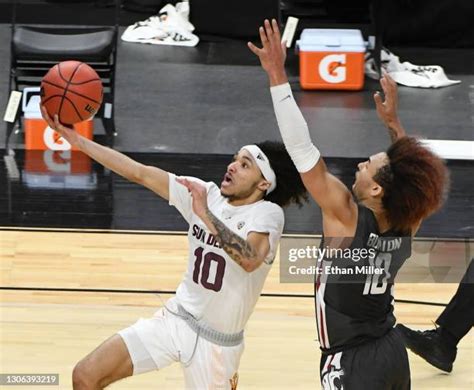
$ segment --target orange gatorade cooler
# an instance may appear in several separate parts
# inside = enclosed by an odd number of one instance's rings
[[[72,150],[77,150],[73,147],[57,133],[49,127],[42,118],[40,110],[40,88],[36,87],[23,89],[22,107],[24,115],[25,149],[30,150],[53,150],[57,151]],[[74,129],[80,134],[89,139],[93,138],[93,121],[89,120],[74,125]]]
[[[366,47],[360,30],[350,29],[304,29],[297,44],[300,62],[300,84],[303,89],[318,89],[359,90],[363,88],[364,80],[364,55]]]

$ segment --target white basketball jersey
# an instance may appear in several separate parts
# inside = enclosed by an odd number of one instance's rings
[[[188,268],[176,292],[176,299],[187,311],[213,328],[223,333],[235,333],[243,330],[248,319],[254,308],[274,259],[284,223],[284,216],[282,208],[274,203],[262,200],[252,204],[238,207],[228,204],[227,199],[221,195],[219,187],[211,181],[207,183],[189,176],[188,179],[202,183],[207,189],[208,206],[211,212],[244,240],[250,232],[269,233],[270,250],[265,262],[253,272],[247,272],[232,259],[219,245],[200,218],[195,215],[192,209],[192,199],[187,189],[176,181],[176,176],[169,174],[169,203],[177,208],[189,224],[188,238],[189,242],[189,251]]]

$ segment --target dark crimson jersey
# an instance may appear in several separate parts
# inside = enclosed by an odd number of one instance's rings
[[[389,331],[395,324],[392,293],[393,281],[399,269],[411,254],[411,237],[397,235],[390,231],[380,234],[373,212],[359,204],[357,226],[354,238],[343,239],[339,244],[340,250],[321,256],[318,262],[318,270],[315,280],[315,308],[320,344],[324,353],[331,353],[346,349],[373,339],[381,337]],[[336,239],[324,237],[320,249],[333,247]]]

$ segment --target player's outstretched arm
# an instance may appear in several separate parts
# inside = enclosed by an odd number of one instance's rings
[[[45,108],[42,105],[41,109],[42,115],[50,127],[56,131],[72,145],[76,147],[89,156],[109,169],[131,181],[138,183],[148,188],[167,200],[169,199],[169,176],[167,172],[161,169],[155,167],[147,166],[136,161],[119,152],[107,147],[103,146],[80,135],[72,129],[62,125],[59,121],[56,114],[54,120],[49,116]]]
[[[273,103],[281,135],[287,150],[300,174],[307,190],[322,209],[326,227],[328,222],[333,221],[346,232],[345,227],[352,227],[357,217],[357,207],[348,188],[338,179],[329,173],[319,151],[311,140],[307,124],[294,99],[286,74],[284,65],[286,57],[286,49],[285,42],[281,42],[281,38],[277,22],[265,20],[264,26],[259,29],[262,48],[257,47],[249,42],[248,45],[251,51],[259,57],[262,66],[269,78]]]
[[[258,268],[265,260],[270,250],[269,238],[267,233],[252,232],[244,239],[230,229],[209,210],[207,203],[207,189],[201,184],[187,179],[177,178],[176,180],[181,184],[186,187],[192,196],[194,213],[204,222],[211,232],[216,238],[220,245],[229,256],[247,272],[251,272]]]
[[[379,118],[389,131],[389,133],[392,143],[405,136],[406,134],[398,115],[398,94],[396,82],[385,72],[384,73],[380,80],[380,84],[384,93],[385,98],[384,100],[378,90],[374,95],[374,99],[378,116]]]

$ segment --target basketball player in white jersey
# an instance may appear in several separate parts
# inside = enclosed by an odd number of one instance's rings
[[[244,347],[243,335],[245,326],[255,306],[274,258],[284,223],[283,206],[293,203],[300,203],[306,196],[304,187],[282,143],[268,142],[242,147],[229,165],[220,187],[213,183],[207,183],[195,178],[180,178],[159,168],[143,165],[114,150],[100,145],[79,135],[72,130],[61,125],[55,117],[53,121],[42,106],[42,114],[49,125],[71,144],[116,173],[153,191],[176,207],[189,224],[188,238],[189,244],[188,268],[174,296],[149,319],[142,319],[107,340],[77,364],[73,372],[73,389],[101,389],[116,381],[129,376],[160,369],[178,361],[182,365],[187,389],[235,389],[237,385],[237,372]]]

